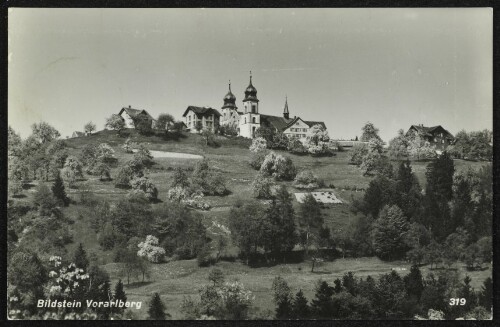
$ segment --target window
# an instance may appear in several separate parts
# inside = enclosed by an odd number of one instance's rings
[[[252,113],[255,113],[256,111],[256,105],[252,105]]]
[[[253,124],[254,123],[256,123],[256,119],[254,116],[252,119]]]
[[[244,119],[244,123],[246,124],[246,116]]]

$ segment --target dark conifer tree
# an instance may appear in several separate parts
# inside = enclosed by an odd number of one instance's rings
[[[119,301],[126,302],[127,301],[127,297],[125,292],[123,283],[121,279],[119,279],[119,280],[115,286],[113,297],[113,300],[117,300]],[[124,308],[122,308],[116,307],[114,311],[114,312],[121,313],[124,311]]]
[[[298,290],[300,291],[296,294],[294,301],[292,305],[292,317],[296,319],[302,319],[300,320],[308,319],[310,316],[310,309],[307,302],[308,302],[303,293],[302,290]]]
[[[326,281],[320,281],[316,289],[315,298],[312,300],[311,307],[313,314],[316,319],[328,319],[332,317],[334,313],[333,312],[333,303],[332,296],[334,293],[333,287],[329,286]]]
[[[339,294],[342,290],[342,283],[340,279],[338,278],[334,280],[334,286],[335,284],[334,289],[335,293]]]
[[[493,291],[492,278],[488,277],[483,283],[480,294],[479,295],[479,301],[480,305],[484,307],[487,310],[491,310],[493,297]]]
[[[65,188],[63,180],[62,180],[60,172],[56,175],[56,177],[52,186],[52,191],[56,199],[61,202],[66,207],[69,203],[69,199],[65,191]]]
[[[165,306],[161,299],[159,294],[155,292],[151,299],[148,311],[150,321],[151,320],[164,320],[169,316],[171,316],[167,313],[165,313]]]
[[[89,265],[89,261],[87,257],[86,252],[83,247],[82,243],[81,242],[75,251],[74,256],[74,262],[77,267],[83,269],[87,271]]]
[[[405,286],[408,297],[414,297],[419,301],[424,288],[423,278],[420,270],[417,265],[413,265],[410,270],[410,273],[404,277]]]

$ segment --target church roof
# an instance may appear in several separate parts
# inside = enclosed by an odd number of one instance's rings
[[[215,114],[215,115],[220,117],[221,115],[216,109],[209,107],[208,107],[188,106],[183,115],[184,118],[190,110],[197,114],[202,116],[204,115],[208,115]]]
[[[224,104],[222,107],[222,109],[227,108],[237,109],[237,107],[235,104],[236,98],[232,92],[231,89],[231,84],[229,81],[229,89],[227,94],[223,97]]]
[[[316,125],[320,125],[326,129],[326,126],[324,122],[314,121],[307,121],[303,120],[299,117],[295,117],[293,118],[287,119],[281,116],[277,116],[263,115],[261,113],[261,124],[273,127],[280,131],[283,131],[294,124],[297,120],[301,120],[310,127]]]
[[[257,89],[253,86],[252,81],[252,76],[250,71],[250,80],[249,85],[246,89],[245,92],[245,97],[243,101],[244,102],[248,101],[252,101],[259,102],[259,101],[257,98]]]

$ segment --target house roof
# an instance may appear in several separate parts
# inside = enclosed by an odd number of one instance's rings
[[[426,127],[422,125],[411,125],[411,126],[406,134],[407,134],[412,130],[414,130],[426,136],[433,136],[437,133],[443,132],[448,138],[454,139],[454,136],[440,125],[430,127]]]
[[[208,115],[215,114],[215,115],[220,117],[221,115],[216,109],[209,107],[208,107],[188,106],[183,115],[184,118],[190,110],[197,114],[198,115]]]
[[[73,137],[78,137],[85,136],[85,133],[80,131],[74,131],[72,134]]]
[[[303,121],[310,127],[311,127],[315,125],[320,125],[324,128],[327,129],[327,128],[324,122],[316,121]]]
[[[124,110],[131,118],[135,118],[136,117],[140,114],[145,114],[149,118],[152,120],[155,120],[146,110],[142,109],[137,109],[131,108],[130,106],[128,107],[124,107],[120,110],[119,115],[121,115]]]

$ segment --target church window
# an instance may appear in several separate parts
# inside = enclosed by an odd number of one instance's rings
[[[254,116],[252,119],[253,124],[254,123],[256,123],[256,119]]]
[[[244,119],[244,123],[246,124],[246,116]]]
[[[256,105],[252,105],[252,113],[255,113],[256,111]]]

